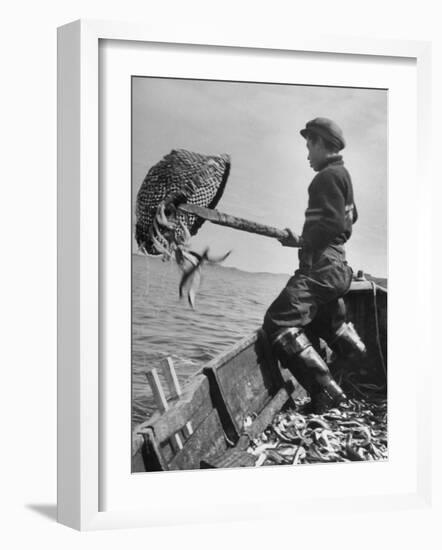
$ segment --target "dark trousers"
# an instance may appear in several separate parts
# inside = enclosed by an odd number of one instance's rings
[[[352,277],[352,271],[345,260],[345,254],[342,246],[331,246],[318,254],[310,254],[305,251],[300,251],[300,267],[289,280],[286,286],[270,306],[265,315],[263,326],[271,342],[282,329],[293,327],[303,327],[313,344],[319,337],[331,342],[336,331],[345,320],[346,311],[342,297],[349,289]]]

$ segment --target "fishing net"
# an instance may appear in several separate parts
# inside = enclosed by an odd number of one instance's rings
[[[135,237],[140,250],[148,254],[155,255],[161,254],[154,245],[152,238],[152,226],[160,203],[164,201],[171,203],[176,199],[184,200],[188,203],[211,208],[215,207],[223,194],[230,170],[230,159],[228,155],[205,155],[192,152],[182,149],[173,150],[149,170],[138,192],[136,203],[136,214]],[[186,214],[176,211],[174,220],[185,225],[191,235],[195,235],[202,224],[204,220],[190,214]],[[177,233],[183,229],[178,226]]]

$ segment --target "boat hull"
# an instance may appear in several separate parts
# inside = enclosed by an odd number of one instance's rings
[[[286,370],[282,369],[273,356],[264,332],[258,330],[206,365],[201,370],[187,385],[181,395],[135,429],[133,436],[132,472],[195,469],[199,468],[251,466],[251,458],[245,450],[250,439],[264,430],[278,411],[285,406],[292,404],[294,398],[305,395],[304,390]],[[345,298],[348,320],[352,322],[367,347],[368,356],[363,365],[365,380],[374,385],[386,387],[387,335],[387,290],[363,279],[362,281],[354,281]]]

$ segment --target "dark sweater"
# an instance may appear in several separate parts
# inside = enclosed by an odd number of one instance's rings
[[[305,213],[306,217],[302,234],[306,249],[316,251],[324,249],[330,245],[339,245],[344,243],[350,238],[352,231],[352,225],[356,222],[358,215],[354,201],[352,184],[350,175],[345,167],[341,156],[336,156],[329,159],[313,179],[308,189],[309,196],[308,207]]]

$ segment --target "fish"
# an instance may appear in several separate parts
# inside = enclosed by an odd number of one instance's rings
[[[167,217],[165,213],[165,203],[161,202],[158,206],[156,213],[156,215],[153,221],[154,225],[156,222],[158,223],[164,227],[170,230],[175,230],[176,228],[175,224],[170,221]]]
[[[300,437],[290,433],[285,430],[283,430],[276,426],[273,427],[273,428],[275,432],[282,441],[293,443],[297,442],[302,438]]]
[[[288,409],[276,415],[269,427],[261,434],[255,437],[247,450],[260,457],[255,466],[283,463],[283,457],[290,460],[291,464],[345,462],[376,460],[384,460],[388,457],[386,433],[387,433],[386,399],[377,397],[375,401],[362,399],[350,399],[347,405],[340,410],[335,408],[323,415],[306,414],[302,412],[302,400],[295,400],[295,410]],[[295,430],[299,437],[294,437]]]
[[[299,445],[295,453],[292,464],[295,465],[301,460],[305,458],[306,456],[306,452],[303,446],[301,445]]]
[[[307,428],[315,429],[316,428],[320,427],[324,429],[329,430],[330,428],[329,424],[323,420],[319,418],[312,418],[307,424]]]
[[[259,467],[263,465],[267,458],[266,454],[263,452],[264,453],[260,454],[255,464],[255,467]]]
[[[155,251],[163,257],[163,261],[169,261],[173,256],[183,273],[179,285],[179,295],[181,299],[187,290],[187,295],[190,306],[195,310],[195,305],[196,295],[200,287],[202,267],[204,263],[209,263],[214,264],[223,262],[231,253],[231,250],[220,256],[215,256],[211,255],[208,247],[200,254],[190,249],[190,244],[191,234],[187,226],[182,220],[172,221],[166,216],[166,205],[162,201],[158,206],[150,228],[149,235],[150,241]]]
[[[266,453],[267,455],[267,459],[276,464],[291,464],[293,460],[289,458],[284,456],[276,450],[272,449],[268,449]]]
[[[265,444],[258,445],[255,449],[251,450],[252,454],[259,455],[262,453],[266,452],[277,447],[277,443],[263,443]]]
[[[211,256],[207,247],[201,255],[191,250],[185,250],[182,248],[177,248],[176,252],[177,263],[182,268],[183,274],[179,286],[179,292],[180,298],[182,298],[186,289],[187,291],[188,301],[192,308],[195,309],[195,299],[201,283],[202,267],[204,263],[209,263],[213,264],[222,262],[230,255],[231,251],[229,251],[221,256]]]
[[[182,298],[186,289],[187,289],[188,301],[192,308],[195,309],[195,298],[201,282],[201,266],[204,260],[204,257],[192,251],[182,252],[183,258],[180,266],[183,271],[183,274],[179,286],[179,292],[180,298]]]

